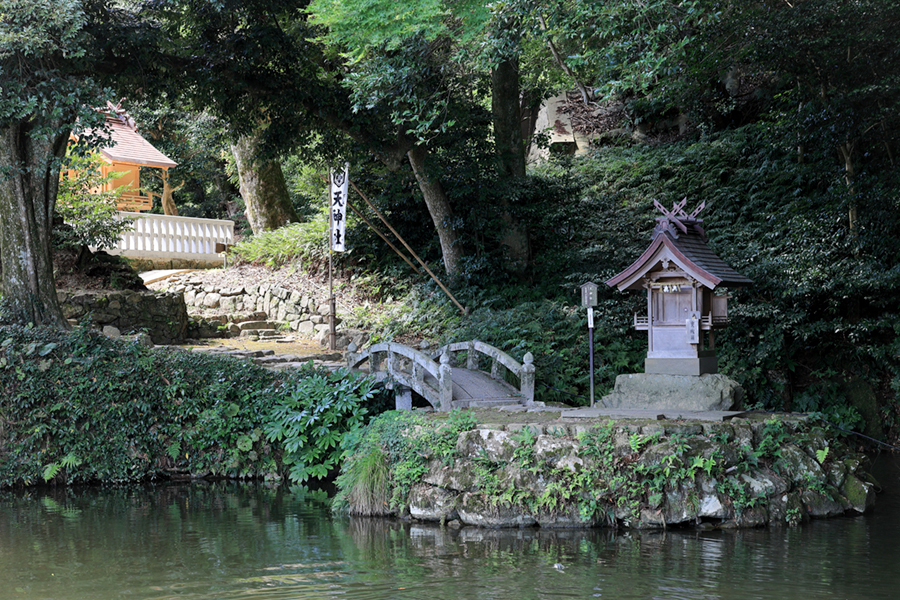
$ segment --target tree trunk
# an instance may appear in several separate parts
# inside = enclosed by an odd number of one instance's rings
[[[174,216],[178,216],[178,210],[174,202],[173,194],[184,186],[184,182],[183,182],[174,188],[170,185],[168,170],[162,170],[161,178],[163,186],[161,197],[161,205],[165,215]]]
[[[46,140],[31,138],[32,123],[20,121],[0,128],[0,165],[11,167],[8,172],[0,173],[0,253],[2,257],[2,285],[3,301],[8,318],[16,323],[42,325],[68,329],[69,325],[63,315],[58,301],[53,270],[51,240],[52,224],[59,181],[60,161],[64,155],[69,136],[68,129]],[[43,124],[53,131],[65,130],[62,122]]]
[[[524,178],[526,170],[525,159],[525,148],[521,133],[521,118],[518,62],[513,60],[505,60],[492,70],[491,76],[492,94],[492,114],[496,152],[499,162],[501,176]]]
[[[253,233],[257,235],[263,232],[277,229],[289,223],[300,221],[292,205],[280,163],[276,160],[259,158],[260,135],[256,134],[240,138],[232,147],[240,183],[240,192],[246,206],[246,214]]]
[[[525,179],[526,168],[525,144],[523,144],[518,61],[513,60],[504,60],[491,72],[492,96],[492,111],[495,145],[501,178]],[[503,196],[501,203],[501,217],[504,227],[500,240],[504,247],[507,260],[506,270],[519,275],[523,274],[529,263],[530,246],[527,228],[511,214],[508,200]]]
[[[455,277],[459,271],[459,265],[462,254],[457,235],[453,227],[453,215],[450,201],[438,180],[432,178],[427,174],[425,162],[428,150],[422,146],[416,146],[408,152],[409,161],[438,234],[446,273],[451,277]]]

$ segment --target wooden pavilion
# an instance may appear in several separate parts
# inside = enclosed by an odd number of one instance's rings
[[[140,167],[158,168],[165,170],[178,165],[157,149],[139,134],[135,122],[121,106],[121,101],[117,106],[107,101],[107,106],[103,111],[106,117],[106,122],[111,132],[111,145],[99,150],[106,163],[101,169],[103,177],[114,172],[124,173],[121,177],[112,180],[105,184],[100,191],[110,191],[125,186],[129,187],[121,196],[116,209],[123,211],[138,212],[149,211],[152,207],[152,195],[142,193],[140,181]]]
[[[707,247],[708,239],[698,215],[705,206],[705,202],[690,214],[684,212],[685,198],[668,210],[654,200],[654,205],[664,216],[658,217],[651,244],[632,265],[605,283],[620,290],[633,289],[647,289],[647,316],[634,315],[634,328],[648,332],[648,351],[645,363],[645,373],[680,375],[700,375],[718,372],[715,350],[715,330],[726,326],[728,321],[727,303],[729,296],[715,294],[720,287],[736,288],[752,284],[751,280],[735,271]]]

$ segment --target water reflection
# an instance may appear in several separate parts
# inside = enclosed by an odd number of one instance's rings
[[[879,497],[877,513],[861,518],[815,522],[802,528],[720,532],[633,532],[527,529],[510,531],[446,528],[378,519],[332,519],[320,495],[296,496],[281,488],[232,484],[63,489],[0,494],[0,598],[81,600],[114,598],[269,599],[293,598],[390,599],[457,599],[637,598],[741,600],[755,598],[895,598],[900,580],[894,569],[900,524],[896,490],[900,487],[900,467],[887,461],[880,477],[890,491]]]

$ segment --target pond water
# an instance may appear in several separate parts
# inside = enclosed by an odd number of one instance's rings
[[[876,460],[876,473],[886,491],[879,496],[875,512],[867,516],[813,522],[801,527],[729,532],[674,531],[654,533],[645,532],[451,529],[386,520],[335,518],[330,515],[321,493],[292,494],[286,490],[230,483],[110,488],[76,488],[0,494],[0,598],[25,600],[188,599],[360,599],[467,599],[522,600],[558,598],[673,599],[892,599],[900,598],[900,462],[884,455]]]

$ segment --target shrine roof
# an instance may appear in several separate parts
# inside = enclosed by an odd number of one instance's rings
[[[106,121],[111,131],[112,145],[99,150],[108,161],[134,165],[162,168],[174,167],[178,164],[158,150],[138,133],[131,119],[107,114]]]
[[[702,221],[694,218],[699,210],[689,217],[682,212],[674,216],[660,207],[666,216],[660,219],[651,244],[639,258],[629,267],[606,282],[607,285],[621,289],[640,289],[643,285],[643,276],[651,272],[662,270],[661,264],[665,261],[673,261],[689,275],[711,289],[721,286],[732,287],[741,287],[752,284],[752,280],[738,273],[713,252],[708,246],[705,232],[700,225]],[[676,206],[679,211],[684,204]]]

